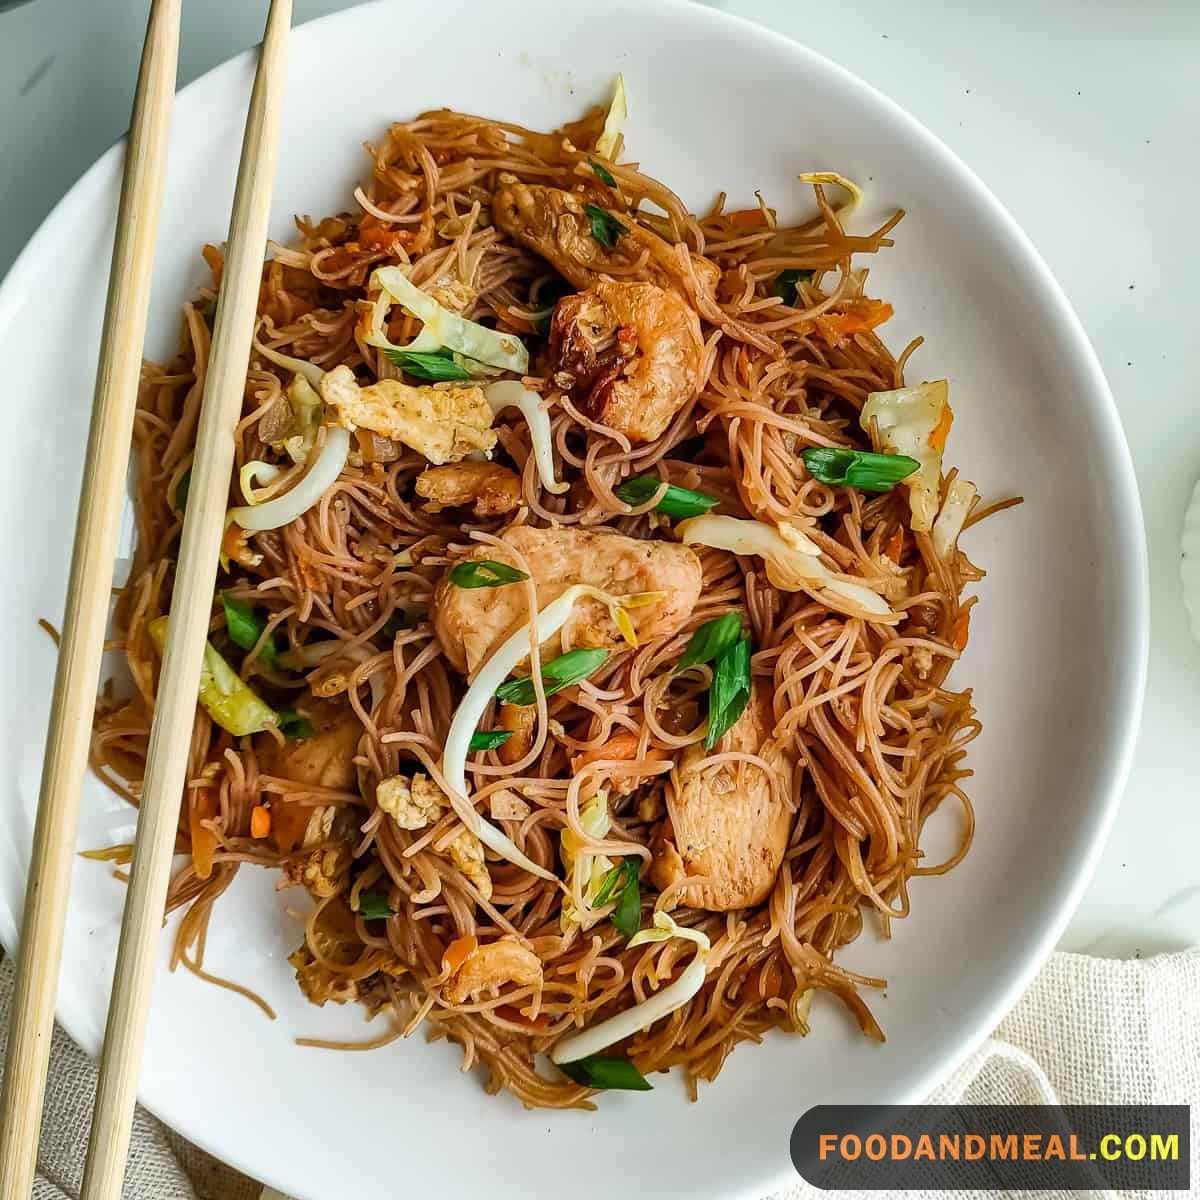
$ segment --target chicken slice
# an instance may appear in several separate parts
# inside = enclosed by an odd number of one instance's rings
[[[685,545],[568,528],[545,529],[517,526],[501,535],[503,541],[524,556],[533,574],[539,611],[574,583],[588,584],[615,596],[661,591],[663,598],[628,611],[639,642],[673,634],[686,622],[700,594],[702,574],[699,558]],[[457,669],[471,675],[510,634],[530,620],[524,586],[466,589],[453,584],[446,574],[435,591],[432,607],[433,624],[445,656]],[[574,647],[615,648],[623,642],[606,607],[595,600],[580,600],[560,632],[543,646],[543,655],[551,657]],[[461,561],[487,559],[516,563],[492,544],[471,550]]]
[[[341,365],[326,373],[321,380],[321,396],[340,424],[349,429],[363,428],[411,447],[436,465],[458,461],[475,451],[491,452],[498,438],[492,427],[493,414],[480,386],[453,387],[413,386],[389,378],[361,388],[348,367]]]
[[[633,444],[651,441],[663,433],[680,410],[694,399],[700,388],[704,346],[698,316],[677,294],[648,283],[601,280],[589,291],[566,297],[558,303],[551,325],[549,342],[556,361],[556,382],[568,389],[585,415],[626,435]]]
[[[547,186],[523,184],[510,174],[503,174],[493,199],[493,216],[496,224],[548,261],[558,272],[579,289],[589,288],[604,275],[620,276],[637,267],[638,278],[686,294],[685,273],[674,246],[655,233],[628,219],[624,231],[610,248],[594,237],[584,195]],[[714,292],[721,271],[708,259],[692,253],[692,269],[701,288],[708,293]]]
[[[446,508],[473,505],[475,516],[484,517],[507,514],[521,505],[521,483],[516,473],[509,468],[496,463],[467,461],[431,467],[418,476],[415,482],[415,493],[427,501],[422,507],[429,513],[437,513]]]
[[[287,739],[282,745],[267,733],[255,735],[254,744],[260,772],[307,786],[349,791],[357,791],[357,769],[353,760],[363,731],[360,721],[349,704],[313,698],[300,702],[300,712],[313,726],[313,735],[300,739]]]
[[[757,685],[750,703],[734,726],[723,736],[713,753],[733,751],[762,755],[777,773],[774,782],[757,766],[732,761],[706,767],[708,753],[698,744],[685,749],[666,798],[669,817],[656,844],[650,879],[660,891],[693,875],[706,876],[705,882],[684,887],[678,902],[686,906],[714,911],[741,909],[763,902],[772,889],[789,840],[793,818],[787,797],[791,765],[779,747],[767,743],[771,727],[770,704],[765,686]]]

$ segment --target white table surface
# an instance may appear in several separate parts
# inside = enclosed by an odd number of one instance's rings
[[[1152,594],[1151,661],[1144,719],[1129,785],[1107,851],[1061,945],[1111,956],[1146,955],[1200,941],[1200,787],[1200,649],[1189,636],[1178,584],[1178,542],[1184,506],[1200,470],[1200,225],[1195,214],[1200,191],[1200,6],[1192,0],[1065,0],[968,5],[954,0],[861,0],[845,5],[800,4],[797,0],[725,0],[720,7],[799,39],[870,81],[923,121],[979,174],[1031,235],[1081,316],[1110,380],[1132,449],[1148,528]],[[45,214],[86,167],[122,133],[127,122],[147,0],[34,0],[0,16],[0,272],[4,271]],[[185,4],[180,81],[186,82],[259,38],[266,3],[249,0],[201,0]],[[350,6],[349,0],[295,0],[297,22]]]

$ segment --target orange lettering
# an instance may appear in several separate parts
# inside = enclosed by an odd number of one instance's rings
[[[964,1141],[965,1152],[964,1156],[967,1161],[974,1161],[983,1158],[986,1150],[987,1143],[983,1136],[976,1134],[967,1134]]]
[[[961,1154],[960,1135],[941,1134],[939,1138],[939,1159],[944,1160],[958,1160]]]
[[[1065,1151],[1061,1136],[1057,1134],[1051,1134],[1047,1139],[1043,1154],[1043,1158],[1046,1162],[1052,1159],[1065,1160]]]
[[[836,1148],[837,1142],[837,1135],[828,1133],[822,1133],[819,1138],[819,1157],[822,1161],[826,1161]]]
[[[926,1159],[932,1161],[936,1159],[932,1138],[927,1134],[923,1134],[919,1136],[913,1156],[914,1161],[922,1159]]]
[[[1080,1148],[1078,1141],[1078,1135],[1072,1134],[1069,1139],[1070,1149],[1070,1156],[1072,1160],[1079,1161],[1087,1160],[1089,1156],[1085,1151]]]
[[[851,1134],[847,1134],[842,1137],[841,1142],[841,1153],[843,1158],[849,1161],[857,1160],[861,1153],[861,1140],[857,1135]]]
[[[912,1152],[912,1141],[907,1135],[899,1134],[893,1134],[891,1138],[891,1157],[897,1161],[901,1161],[911,1156]]]
[[[887,1142],[883,1134],[870,1134],[866,1139],[865,1148],[867,1157],[872,1161],[881,1161],[887,1153]]]
[[[1041,1148],[1042,1134],[1025,1134],[1022,1139],[1022,1158],[1026,1161],[1038,1161],[1041,1156]]]
[[[990,1140],[990,1158],[1003,1160],[1007,1159],[1016,1161],[1018,1157],[1018,1141],[1016,1133],[1004,1136],[993,1133]]]

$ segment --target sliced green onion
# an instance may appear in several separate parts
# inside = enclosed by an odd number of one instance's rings
[[[652,1086],[629,1060],[619,1056],[593,1055],[570,1062],[557,1064],[562,1072],[573,1081],[583,1086],[599,1090],[630,1090],[639,1091],[652,1090]]]
[[[616,188],[616,181],[612,174],[602,165],[594,160],[589,158],[589,163],[598,178],[606,185],[611,188]]]
[[[476,752],[492,750],[506,743],[513,735],[512,731],[502,730],[481,730],[474,733],[471,738],[468,747],[469,752]]]
[[[703,493],[668,484],[655,509],[670,517],[683,518],[701,515],[717,505],[718,499]],[[657,476],[647,474],[621,484],[615,491],[618,498],[631,505],[640,505],[649,501],[663,484]]]
[[[899,454],[885,454],[840,448],[810,447],[800,453],[810,474],[821,483],[854,487],[864,491],[885,492],[920,468],[920,463],[914,458]]]
[[[771,289],[771,294],[781,299],[786,306],[794,307],[798,296],[797,284],[802,281],[806,282],[812,279],[814,274],[813,270],[787,269],[778,274],[773,282]]]
[[[623,223],[611,213],[601,207],[591,204],[584,204],[584,210],[590,221],[591,233],[600,244],[610,249],[614,248],[621,236],[627,232]]]
[[[469,380],[472,376],[467,369],[454,360],[450,351],[444,348],[434,352],[420,352],[389,348],[385,348],[383,352],[392,363],[414,378],[432,382],[457,381]]]
[[[574,649],[542,665],[542,676],[545,695],[549,696],[577,683],[598,669],[608,659],[609,651],[602,649]],[[520,706],[530,706],[537,702],[532,678],[527,677],[506,682],[496,689],[495,696],[503,703]]]
[[[746,707],[751,695],[751,653],[749,635],[744,633],[738,640],[724,649],[716,661],[709,696],[708,728],[705,740],[705,748],[711,750],[719,740],[736,722]]]
[[[266,620],[257,616],[249,604],[224,591],[219,594],[225,614],[227,629],[232,641],[242,649],[250,650],[257,644],[266,624]],[[277,663],[278,653],[272,637],[264,643],[259,656],[267,664],[273,666]]]
[[[527,574],[507,564],[493,560],[475,560],[458,564],[449,571],[449,580],[459,587],[467,589],[496,587],[529,579]]]
[[[173,507],[178,512],[185,512],[190,486],[192,469],[190,466],[180,478],[175,490],[173,501]]]
[[[639,930],[641,917],[641,904],[639,880],[640,860],[634,855],[625,858],[605,875],[600,888],[591,903],[592,907],[599,908],[616,898],[616,906],[610,917],[614,926],[629,939]]]
[[[385,919],[394,915],[386,897],[382,893],[371,891],[361,891],[358,896],[358,903],[357,914],[367,920]]]
[[[738,640],[742,630],[742,616],[740,612],[734,611],[704,623],[695,631],[675,669],[677,673],[689,667],[714,661]]]
[[[311,721],[292,708],[283,708],[278,711],[279,722],[278,727],[285,737],[296,740],[302,740],[313,736],[314,731]]]

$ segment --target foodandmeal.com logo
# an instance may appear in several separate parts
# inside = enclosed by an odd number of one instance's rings
[[[793,1162],[801,1176],[819,1188],[894,1191],[910,1189],[1110,1189],[1187,1190],[1190,1185],[1191,1141],[1187,1105],[1098,1105],[1094,1106],[960,1105],[881,1106],[820,1106],[807,1112],[795,1125],[790,1143]]]

